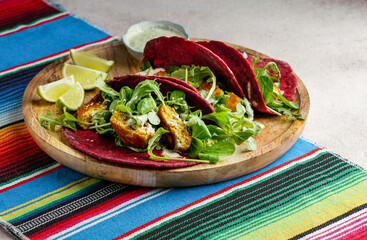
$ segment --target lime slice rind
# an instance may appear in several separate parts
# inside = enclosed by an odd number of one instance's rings
[[[104,72],[84,67],[81,66],[64,63],[62,70],[63,77],[65,77],[73,75],[75,79],[75,81],[80,83],[82,87],[86,90],[89,90],[95,88],[94,84],[96,79],[99,75],[102,75],[103,80],[106,80],[108,75]]]
[[[111,70],[114,64],[114,61],[110,60],[103,59],[85,52],[74,50],[76,49],[70,49],[70,55],[75,65],[77,65],[88,68],[100,71],[107,73]]]
[[[46,84],[37,87],[37,94],[43,99],[49,102],[56,102],[58,98],[62,95],[75,84],[75,80],[73,76],[73,75],[66,77],[56,81]]]

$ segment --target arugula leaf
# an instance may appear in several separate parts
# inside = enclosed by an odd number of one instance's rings
[[[95,82],[95,86],[101,90],[109,95],[114,96],[119,96],[119,93],[112,88],[107,85],[103,79],[102,75],[99,75],[96,80]]]
[[[181,67],[175,66],[171,66],[167,67],[167,75],[181,80],[186,82],[193,86],[193,87],[198,88],[205,82],[211,82],[212,86],[209,92],[205,98],[207,100],[210,98],[214,91],[216,87],[216,78],[213,72],[207,67],[203,66],[201,67],[193,65],[190,66],[186,65],[182,65]]]
[[[55,118],[52,117],[53,113],[52,112],[48,112],[47,114],[43,116],[39,116],[40,125],[46,129],[50,129],[51,131],[55,131],[56,127],[56,126],[60,126],[69,128],[73,130],[76,130],[76,126],[75,122],[78,122],[84,124],[89,124],[89,123],[81,121],[76,118],[71,114],[67,112],[65,106],[63,109],[63,114]]]
[[[164,98],[162,94],[159,89],[159,85],[156,81],[146,80],[141,82],[135,87],[135,88],[132,93],[131,96],[130,100],[126,103],[126,106],[129,107],[132,105],[136,104],[139,100],[150,95],[151,92],[154,92],[159,100],[161,101],[164,106],[165,102],[164,104]]]
[[[203,163],[215,163],[210,160],[202,159],[198,159],[180,158],[174,158],[163,156],[158,156],[153,153],[153,149],[151,148],[147,150],[148,155],[149,153],[150,158],[165,161],[171,160],[182,161],[200,162]]]
[[[274,94],[276,98],[281,99],[281,100],[284,104],[290,108],[295,109],[299,109],[299,105],[297,103],[288,101],[285,97],[281,95],[274,91],[274,93],[272,94]]]
[[[293,117],[293,120],[304,120],[300,114],[296,114],[291,111],[295,110],[299,109],[298,104],[289,101],[283,96],[275,91],[274,92],[274,87],[275,83],[279,83],[281,75],[280,71],[275,62],[269,62],[262,68],[255,67],[255,64],[262,60],[257,58],[253,58],[252,63],[252,67],[254,71],[261,90],[264,101],[269,110],[275,114],[280,115],[284,114],[287,118],[289,117]],[[272,72],[272,74],[270,73],[269,68]]]
[[[63,120],[65,117],[65,115],[62,115],[58,117],[54,118],[52,118],[52,112],[48,112],[45,116],[39,116],[39,119],[41,126],[48,130],[49,128],[51,131],[55,131],[55,127],[59,125],[62,126],[68,127],[74,130],[77,129],[72,126],[73,125],[66,124]]]
[[[154,149],[155,147],[158,143],[161,138],[164,134],[170,132],[164,129],[165,128],[160,127],[154,134],[152,138],[148,141],[147,149]]]

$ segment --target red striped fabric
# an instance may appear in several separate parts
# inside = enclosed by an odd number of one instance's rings
[[[134,188],[133,190],[125,194],[119,195],[108,200],[109,201],[102,202],[97,206],[77,213],[71,218],[67,218],[52,225],[46,228],[42,229],[43,230],[38,232],[33,235],[39,239],[44,239],[48,237],[56,234],[71,227],[76,225],[84,220],[92,218],[109,210],[128,201],[136,198],[152,190],[148,188]],[[32,238],[32,235],[28,237]]]
[[[1,30],[13,27],[17,25],[28,23],[40,18],[53,14],[61,12],[60,11],[50,6],[45,2],[41,0],[2,0],[0,10],[0,30]]]
[[[2,179],[3,187],[0,189],[0,193],[16,187],[20,185],[42,176],[61,167],[49,170],[23,180],[19,182],[10,183],[9,180],[15,181],[17,177],[27,173],[34,169],[39,168],[48,163],[54,163],[38,146],[31,137],[23,121],[0,129],[0,152],[2,153],[0,156],[0,179]]]
[[[31,28],[39,26],[46,23],[54,21],[59,19],[70,15],[70,13],[63,13],[59,14],[52,16],[51,17],[44,20],[36,21],[38,22],[30,25],[26,25],[20,26],[16,28],[9,31],[6,31],[2,33],[0,33],[0,37],[6,36],[18,32]]]

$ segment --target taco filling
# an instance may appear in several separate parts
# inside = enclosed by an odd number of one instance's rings
[[[63,128],[63,134],[73,147],[94,157],[109,161],[129,163],[126,159],[117,156],[113,157],[117,150],[121,156],[127,153],[136,158],[130,163],[136,165],[136,161],[143,160],[137,165],[150,166],[188,166],[180,164],[171,164],[179,161],[213,163],[217,162],[220,156],[231,155],[235,152],[235,146],[244,143],[251,151],[257,146],[253,138],[259,133],[262,127],[259,123],[254,122],[251,107],[240,99],[237,105],[232,109],[226,107],[226,99],[222,97],[220,111],[216,111],[198,92],[164,78],[135,75],[128,75],[105,82],[98,78],[95,85],[102,91],[89,102],[80,107],[76,114],[77,121],[80,128],[74,130]],[[78,137],[84,136],[88,133],[96,139],[96,134],[112,139],[115,145],[107,151],[99,146],[88,143]],[[163,161],[162,164],[153,164],[146,161],[153,160]],[[96,141],[101,145],[101,140]],[[102,150],[107,152],[101,154]]]

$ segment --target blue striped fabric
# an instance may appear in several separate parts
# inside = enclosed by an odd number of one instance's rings
[[[79,19],[69,15],[60,19],[32,28],[6,36],[0,37],[0,46],[3,46],[0,57],[0,71],[16,66],[28,63],[71,48],[87,43],[96,41],[110,36]]]
[[[279,167],[287,175],[287,169],[294,175],[299,174],[303,161],[307,163],[309,155],[322,169],[333,163],[322,155],[326,155],[355,174],[349,177],[362,176],[355,185],[360,189],[367,184],[363,181],[366,177],[364,171],[355,167],[304,138],[298,139],[292,148],[281,157],[266,167],[250,174],[228,181],[202,186],[179,188],[147,188],[114,183],[89,177],[65,167],[54,161],[38,148],[28,133],[23,120],[21,107],[23,92],[33,77],[51,62],[67,54],[68,49],[83,46],[88,46],[116,40],[116,38],[71,14],[67,14],[60,18],[0,37],[0,175],[0,225],[18,239],[109,239],[129,237],[133,238],[141,233],[148,234],[163,221],[173,226],[176,212],[181,211],[181,219],[185,220],[185,211],[191,211],[190,207],[196,204],[196,210],[206,203],[206,199],[210,199],[215,204],[223,192],[228,191],[227,197],[231,197],[233,188],[241,184],[241,192],[247,194],[246,184],[261,181],[270,175],[277,175]],[[342,219],[339,215],[327,222],[322,222],[314,228],[305,226],[306,230],[295,232],[293,236],[307,236]],[[351,206],[349,212],[345,213],[347,220],[357,212],[364,211],[366,203],[360,200],[354,205],[346,200],[341,206]],[[23,10],[31,6],[42,6],[45,2],[38,0],[27,0]],[[238,227],[247,230],[248,224],[238,217]],[[308,199],[301,190],[293,193],[303,201]],[[42,19],[47,19],[47,12],[56,13],[45,7],[42,13]],[[219,225],[226,222],[225,218],[219,223],[216,218],[209,219]],[[334,175],[325,175],[324,178],[331,180]],[[196,233],[182,231],[183,236]],[[199,227],[203,220],[199,219],[195,224]],[[288,193],[279,188],[280,195]],[[211,229],[204,234],[214,234]],[[22,5],[21,0],[13,4]],[[2,5],[6,2],[0,2],[0,14]],[[7,0],[6,4],[11,5],[11,1]],[[324,199],[329,196],[320,194]],[[17,29],[17,24],[10,29]],[[325,228],[326,232],[333,227]],[[302,183],[294,180],[294,184]],[[285,210],[289,205],[283,205]],[[35,167],[30,169],[29,164]],[[325,190],[320,188],[322,194]],[[290,205],[296,203],[289,201]],[[206,215],[205,211],[200,213]],[[330,216],[325,214],[325,218]]]
[[[65,56],[69,53],[65,52],[71,48],[103,39],[110,36],[108,34],[71,15],[69,15],[59,19],[42,24],[38,26],[29,28],[22,31],[0,37],[1,54],[0,55],[0,126],[4,126],[14,121],[18,121],[23,119],[21,108],[22,96],[25,89],[30,80],[51,61],[55,58],[49,59],[52,55],[64,52],[59,57]],[[32,68],[27,67],[27,63],[36,61],[41,59],[45,59]],[[20,66],[20,71],[10,74],[3,71]]]
[[[303,155],[317,148],[318,147],[304,139],[299,139],[290,151],[276,161],[262,169],[239,178],[219,183],[201,186],[186,188],[180,188],[158,189],[158,193],[150,200],[144,202],[149,196],[134,202],[126,207],[99,218],[100,223],[96,224],[97,218],[90,225],[83,225],[84,230],[67,239],[112,239],[124,233],[132,230],[154,219],[177,209],[232,185],[236,184],[257,175],[267,171],[288,161]],[[12,209],[27,202],[31,202],[40,196],[44,196],[63,187],[85,178],[86,176],[64,167],[53,172],[5,192],[0,195],[0,213],[8,209]],[[101,229],[108,229],[108,231],[101,233]],[[139,204],[135,208],[133,204]],[[37,201],[42,201],[42,198]]]

